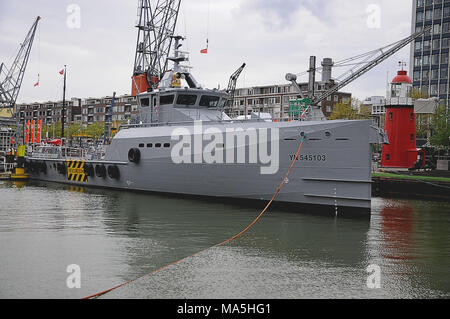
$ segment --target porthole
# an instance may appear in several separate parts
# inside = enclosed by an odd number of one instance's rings
[[[330,131],[326,131],[325,133],[325,137],[328,138],[329,138],[333,135],[332,134]]]

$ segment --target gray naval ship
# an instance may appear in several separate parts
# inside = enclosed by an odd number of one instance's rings
[[[89,155],[62,147],[38,147],[26,160],[31,179],[75,185],[160,193],[234,202],[240,201],[257,202],[264,206],[272,198],[294,160],[299,146],[303,141],[303,146],[291,173],[274,203],[301,212],[329,211],[333,213],[348,212],[364,215],[371,212],[371,143],[381,143],[384,138],[380,132],[371,127],[371,121],[324,121],[320,109],[310,109],[297,120],[276,121],[260,118],[256,113],[251,120],[233,120],[222,111],[230,96],[226,91],[202,89],[187,67],[180,64],[187,60],[186,53],[176,50],[173,59],[174,69],[164,75],[158,89],[137,95],[140,115],[136,122],[121,127],[102,157]]]

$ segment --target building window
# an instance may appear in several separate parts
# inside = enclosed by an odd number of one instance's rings
[[[442,14],[442,10],[439,8],[435,8],[434,13],[434,19],[440,19]]]
[[[434,39],[433,42],[433,50],[439,50],[440,48],[440,39]]]
[[[414,64],[415,67],[420,67],[422,65],[422,61],[421,57],[415,57]]]
[[[391,111],[389,114],[389,120],[393,120],[393,114]]]
[[[417,12],[416,17],[416,22],[423,22],[424,17],[423,12]],[[445,10],[444,11],[445,13]]]
[[[436,54],[432,55],[432,64],[435,65],[439,65],[440,57],[440,55],[439,54]]]
[[[433,28],[433,34],[436,35],[440,34],[441,32],[441,25],[439,24],[435,24]]]
[[[390,154],[386,154],[386,161],[390,161]]]

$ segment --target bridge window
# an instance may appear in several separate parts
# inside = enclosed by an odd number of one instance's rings
[[[148,98],[142,98],[141,100],[140,98],[140,103],[142,107],[149,107],[150,105],[150,99]]]
[[[207,108],[217,107],[219,103],[220,97],[214,96],[208,96],[204,95],[206,96],[202,96],[200,100],[200,104],[199,105],[203,107],[209,107]]]
[[[177,103],[178,105],[191,106],[196,104],[197,99],[197,95],[194,95],[180,94],[177,99]]]
[[[161,96],[160,99],[160,105],[168,105],[173,104],[175,96],[173,95],[168,95],[164,96]]]

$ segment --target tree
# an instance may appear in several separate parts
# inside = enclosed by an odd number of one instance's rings
[[[355,99],[351,99],[351,101],[344,103],[340,103],[336,104],[331,115],[330,116],[330,120],[334,120],[343,119],[350,120],[371,119],[371,112],[370,108],[362,104],[359,100]],[[359,111],[358,109],[359,106]]]
[[[450,118],[449,111],[446,106],[440,106],[436,111],[432,121],[433,132],[433,136],[431,138],[431,143],[435,146],[439,146],[450,147]]]
[[[413,100],[422,99],[428,99],[429,97],[428,93],[422,90],[415,88],[413,88],[411,95],[411,96]]]

